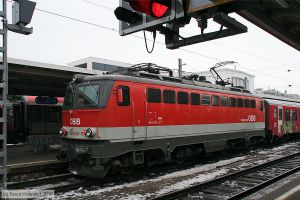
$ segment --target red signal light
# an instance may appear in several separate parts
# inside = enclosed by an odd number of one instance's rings
[[[170,4],[170,1],[166,0],[161,3],[161,0],[132,0],[130,1],[129,2],[130,6],[135,10],[139,12],[141,12],[156,18],[159,18],[163,16],[167,12],[169,8],[168,4]]]

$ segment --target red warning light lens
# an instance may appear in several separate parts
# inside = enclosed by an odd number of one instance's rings
[[[132,0],[130,1],[129,2],[130,6],[135,10],[139,12],[146,13],[144,14],[150,15],[153,17],[159,18],[163,16],[167,11],[169,8],[169,7],[160,3],[158,3],[154,0]]]
[[[161,17],[167,12],[168,8],[167,6],[154,2],[153,4],[152,2],[152,12],[153,16],[159,18]]]

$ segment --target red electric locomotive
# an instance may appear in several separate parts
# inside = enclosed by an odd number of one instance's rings
[[[64,147],[61,154],[61,158],[70,161],[70,170],[81,175],[102,178],[109,172],[125,172],[137,165],[152,165],[166,162],[179,161],[189,158],[194,158],[206,152],[214,152],[232,148],[243,147],[249,144],[258,144],[264,142],[265,134],[265,116],[263,99],[244,90],[237,88],[229,88],[204,82],[196,76],[185,77],[180,79],[159,74],[159,71],[164,70],[172,75],[171,71],[151,66],[147,64],[130,68],[114,74],[95,76],[78,77],[67,87],[63,109],[63,127],[59,133],[63,135]]]
[[[267,136],[272,140],[276,139],[280,139],[283,137],[289,137],[291,134],[300,133],[300,102],[293,99],[289,99],[282,97],[282,98],[274,96],[265,96],[264,99],[266,110],[266,124]]]

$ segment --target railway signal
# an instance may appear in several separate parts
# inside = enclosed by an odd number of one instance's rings
[[[250,7],[254,3],[251,1],[225,0],[208,0],[204,1],[194,0],[120,0],[119,6],[115,11],[115,15],[120,22],[119,29],[120,36],[123,36],[140,31],[148,31],[153,32],[153,40],[155,43],[155,37],[157,31],[165,36],[166,47],[170,49],[174,49],[193,44],[234,35],[247,32],[247,27],[227,15],[228,13],[235,12]],[[189,23],[192,18],[196,20],[200,29],[199,34],[188,37],[182,37],[180,34],[180,29]],[[205,33],[204,30],[208,27],[208,18],[212,18],[214,22],[220,24],[220,29],[213,32]]]
[[[34,31],[32,30],[34,29],[25,27],[30,23],[35,9],[36,3],[37,2],[34,2],[26,0],[13,0],[15,1],[12,7],[12,24],[7,24],[8,29],[11,31],[22,34],[28,35],[32,33]]]
[[[120,35],[125,35],[133,33],[138,31],[145,30],[152,30],[161,29],[163,24],[172,21],[176,18],[184,16],[183,9],[183,4],[182,0],[120,0],[120,6],[115,9],[115,15],[120,22]]]

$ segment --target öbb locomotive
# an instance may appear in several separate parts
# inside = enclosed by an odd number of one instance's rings
[[[150,166],[161,163],[182,161],[188,158],[196,158],[205,153],[239,148],[251,145],[258,145],[264,143],[267,138],[280,137],[287,133],[300,132],[299,116],[300,104],[296,102],[283,104],[278,100],[265,100],[261,97],[253,94],[246,90],[239,88],[231,88],[212,84],[207,82],[201,77],[193,75],[182,78],[174,78],[171,71],[167,69],[146,64],[140,65],[115,73],[96,76],[77,77],[67,86],[63,110],[63,126],[59,133],[63,136],[63,147],[60,158],[70,162],[69,170],[80,175],[101,178],[112,172],[126,172],[137,165],[143,165]],[[292,129],[288,124],[289,128],[281,129],[288,119],[294,124]],[[170,76],[162,75],[161,71],[167,72]],[[294,117],[296,111],[297,118]]]

